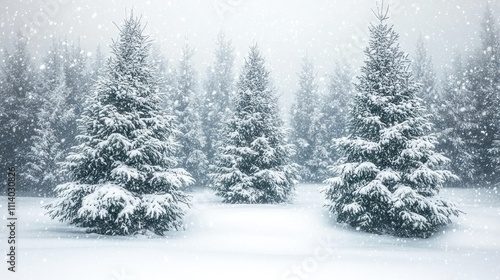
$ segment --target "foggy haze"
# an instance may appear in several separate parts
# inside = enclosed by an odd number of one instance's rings
[[[76,41],[80,38],[82,48],[91,56],[99,43],[105,52],[109,54],[109,45],[119,32],[113,22],[120,24],[128,11],[132,9],[136,15],[142,15],[147,25],[146,32],[160,45],[162,53],[169,59],[170,65],[176,67],[182,46],[187,39],[196,50],[194,58],[200,81],[204,79],[207,66],[213,61],[214,41],[218,32],[222,29],[232,41],[236,52],[236,75],[243,62],[243,58],[251,44],[258,43],[264,53],[278,92],[282,97],[282,105],[289,106],[292,94],[297,88],[297,73],[300,69],[301,57],[307,54],[314,62],[320,81],[320,90],[324,88],[336,61],[347,61],[357,75],[363,59],[363,51],[367,44],[368,25],[376,20],[371,11],[377,2],[364,0],[346,1],[316,0],[312,1],[218,0],[204,1],[198,0],[176,1],[114,1],[52,0],[28,1],[4,0],[1,12],[1,37],[2,49],[9,45],[9,41],[18,29],[29,35],[32,55],[39,61],[45,54],[54,38]],[[389,20],[400,34],[403,50],[411,55],[415,50],[415,43],[421,33],[425,38],[436,69],[440,73],[445,65],[450,64],[454,52],[467,53],[474,50],[478,41],[478,31],[487,0],[474,1],[466,0],[442,0],[400,1],[393,0],[384,2],[390,6]],[[500,13],[500,1],[489,1],[494,13]]]

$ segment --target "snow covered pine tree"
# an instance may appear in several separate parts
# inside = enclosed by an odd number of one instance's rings
[[[197,75],[192,60],[195,51],[186,43],[182,50],[177,81],[177,87],[171,98],[173,102],[173,113],[177,118],[179,122],[179,129],[180,133],[179,138],[181,147],[178,150],[176,154],[181,164],[194,178],[198,186],[202,186],[206,184],[209,164],[204,150],[206,143],[206,138],[202,129],[201,110],[201,104],[202,102],[200,93],[197,89]]]
[[[174,138],[177,132],[174,117],[163,115],[160,110],[155,77],[152,66],[146,61],[150,45],[148,37],[144,35],[140,20],[131,15],[120,29],[119,39],[112,46],[113,57],[109,61],[93,95],[88,99],[82,116],[79,121],[81,133],[78,137],[80,143],[68,157],[64,167],[73,181],[55,187],[59,198],[46,206],[51,217],[87,228],[89,232],[111,235],[123,235],[141,233],[148,231],[161,235],[168,230],[181,228],[184,206],[189,205],[189,197],[182,192],[180,188],[194,181],[185,170],[173,168],[176,164],[176,159],[172,156],[178,146]]]
[[[295,94],[295,101],[292,105],[291,112],[291,127],[292,125],[291,141],[294,145],[296,150],[295,157],[295,162],[300,165],[300,172],[301,178],[307,182],[320,182],[327,178],[322,176],[323,174],[321,167],[322,162],[317,160],[320,158],[317,153],[317,147],[319,135],[321,131],[319,120],[321,120],[320,111],[317,105],[319,99],[318,88],[316,81],[316,74],[314,68],[313,62],[306,57],[303,58],[301,73],[298,74],[299,80],[299,88]]]
[[[228,120],[231,115],[231,103],[234,93],[234,80],[233,76],[234,56],[234,49],[230,40],[226,40],[225,33],[221,32],[217,35],[215,55],[215,61],[208,67],[207,74],[207,79],[204,86],[205,92],[204,105],[202,109],[202,116],[204,133],[206,137],[205,153],[212,164],[217,149],[216,147],[221,140],[224,127],[224,123]]]
[[[444,181],[455,176],[451,172],[440,169],[440,165],[447,162],[447,158],[438,153],[434,152],[435,136],[428,134],[431,124],[423,113],[423,107],[415,96],[419,89],[408,69],[409,61],[406,55],[399,50],[397,33],[385,23],[388,11],[381,7],[376,14],[380,24],[370,27],[371,39],[365,53],[367,57],[357,89],[350,119],[350,136],[338,140],[337,145],[343,153],[343,163],[332,169],[338,176],[327,180],[329,186],[324,189],[328,202],[327,207],[336,216],[338,221],[346,223],[361,230],[378,233],[387,233],[405,237],[429,237],[438,227],[451,223],[450,216],[461,213],[452,203],[436,197]]]
[[[280,203],[288,201],[299,178],[298,174],[297,165],[291,162],[293,146],[286,143],[285,138],[286,133],[283,128],[283,123],[279,115],[278,104],[269,80],[269,73],[264,66],[265,61],[257,46],[252,46],[238,83],[233,117],[229,121],[225,130],[225,136],[216,156],[214,171],[211,175],[217,195],[223,198],[225,203]]]

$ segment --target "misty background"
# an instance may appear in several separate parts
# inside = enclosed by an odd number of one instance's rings
[[[9,45],[18,30],[28,35],[30,51],[39,64],[55,38],[75,42],[80,40],[81,48],[91,57],[98,44],[107,56],[112,38],[116,38],[119,29],[112,22],[119,24],[132,8],[135,15],[142,15],[147,25],[146,31],[173,65],[177,65],[182,46],[187,40],[196,51],[193,60],[196,65],[199,80],[205,80],[207,66],[212,62],[216,35],[222,29],[235,46],[235,74],[238,75],[249,46],[255,42],[259,44],[267,61],[284,109],[282,113],[288,114],[293,92],[297,89],[297,74],[300,70],[301,58],[305,55],[313,59],[319,79],[320,90],[324,90],[336,62],[347,62],[357,75],[364,58],[363,50],[367,45],[369,23],[376,21],[371,11],[376,5],[376,1],[356,0],[352,1],[326,0],[303,1],[295,0],[228,0],[144,1],[30,0],[2,0],[1,19],[1,51]],[[400,35],[402,49],[411,55],[415,52],[415,45],[420,34],[424,37],[439,77],[444,67],[452,63],[453,53],[471,54],[479,42],[479,28],[483,13],[488,2],[495,14],[500,14],[500,1],[440,0],[399,1],[387,0],[383,3],[390,6],[390,21]]]

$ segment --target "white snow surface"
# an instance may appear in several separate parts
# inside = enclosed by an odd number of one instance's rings
[[[337,223],[322,206],[324,202],[322,195],[316,191],[321,185],[298,185],[296,197],[292,203],[276,205],[229,205],[221,203],[211,190],[193,190],[193,205],[186,215],[186,231],[169,232],[164,236],[142,236],[116,237],[86,234],[84,229],[72,227],[45,216],[41,206],[53,200],[49,198],[18,197],[17,272],[8,272],[5,260],[0,266],[0,279],[42,280],[47,279],[137,280],[172,279],[250,279],[254,280],[277,279],[424,279],[428,280],[463,279],[500,279],[500,194],[494,189],[444,189],[442,195],[458,203],[467,214],[454,219],[454,223],[428,239],[403,239],[385,235],[368,234]],[[7,242],[6,197],[0,197],[0,214],[2,218],[0,244],[2,255],[6,258]]]

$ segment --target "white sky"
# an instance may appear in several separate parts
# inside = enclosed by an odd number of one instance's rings
[[[99,42],[105,49],[117,35],[117,29],[112,22],[120,24],[128,11],[133,7],[135,15],[142,15],[148,26],[146,30],[160,45],[165,56],[177,63],[181,48],[187,37],[192,47],[196,48],[195,61],[200,77],[204,78],[207,65],[213,60],[214,40],[219,30],[223,29],[232,41],[237,52],[236,67],[237,74],[249,47],[254,41],[259,44],[265,55],[284,105],[288,107],[291,94],[297,87],[296,73],[300,71],[301,56],[307,54],[314,59],[319,78],[323,77],[332,71],[336,60],[344,59],[358,69],[364,59],[362,51],[366,44],[368,24],[375,19],[370,10],[375,7],[375,0],[313,0],[309,1],[289,0],[188,0],[168,1],[152,0],[148,1],[64,0],[1,0],[3,6],[0,10],[0,30],[2,47],[8,44],[13,32],[27,25],[32,25],[37,32],[30,34],[32,51],[37,58],[44,55],[54,36],[74,40],[81,36],[82,47],[89,52],[93,52]],[[444,65],[449,63],[455,50],[465,54],[477,46],[481,20],[488,0],[385,0],[391,7],[389,20],[401,36],[401,45],[403,50],[412,54],[415,48],[415,43],[420,33],[426,37],[428,46],[438,73]],[[490,0],[490,5],[496,14],[500,16],[500,1]]]

